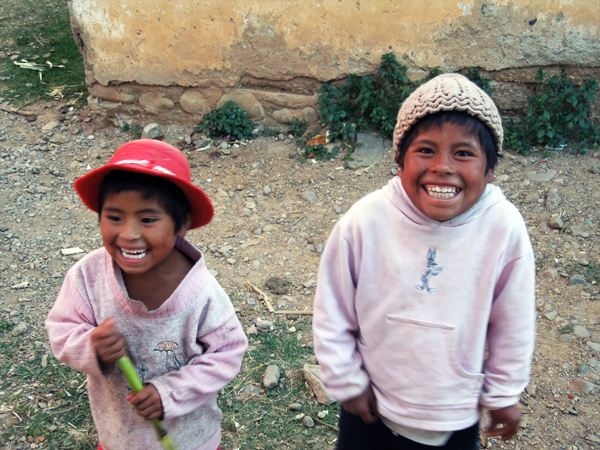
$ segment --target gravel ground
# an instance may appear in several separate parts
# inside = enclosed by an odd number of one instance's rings
[[[537,152],[528,157],[506,154],[496,172],[496,182],[521,211],[529,228],[538,264],[537,296],[538,332],[531,384],[522,396],[523,426],[517,438],[507,444],[490,439],[486,447],[513,449],[600,449],[600,294],[596,282],[600,282],[600,155],[591,151],[585,156],[561,152]],[[343,160],[299,163],[293,139],[265,137],[226,149],[216,145],[203,151],[187,151],[195,183],[204,189],[215,203],[216,217],[209,226],[191,232],[187,237],[205,253],[207,264],[230,295],[245,327],[250,327],[259,318],[277,320],[282,327],[292,323],[294,316],[268,314],[259,296],[247,289],[248,282],[269,293],[275,310],[304,311],[311,310],[320,252],[332,226],[357,199],[387,183],[394,169],[391,153],[367,171],[345,170]],[[12,365],[7,377],[0,381],[0,427],[15,422],[10,398],[18,389],[34,389],[13,375],[15,366],[24,362],[44,364],[49,351],[43,323],[69,267],[84,254],[102,245],[95,215],[81,204],[71,185],[77,177],[105,163],[117,146],[131,139],[131,135],[116,128],[93,129],[93,121],[86,110],[75,111],[59,103],[30,105],[38,120],[29,123],[25,117],[0,110],[0,290],[0,322],[17,324],[11,332],[0,331],[0,342],[22,338],[18,352],[10,358],[0,355],[1,365]],[[192,128],[168,126],[165,139],[182,147]],[[54,409],[53,400],[30,399],[43,409]],[[20,448],[43,447],[43,443],[23,441]],[[64,250],[79,247],[83,253],[64,255]],[[275,283],[264,284],[273,276],[278,278]]]

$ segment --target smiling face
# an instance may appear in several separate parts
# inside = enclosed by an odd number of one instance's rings
[[[105,198],[100,216],[100,230],[104,246],[114,260],[127,275],[138,275],[156,271],[161,267],[167,265],[174,257],[176,238],[185,236],[190,224],[190,219],[179,231],[175,232],[175,223],[155,198],[145,198],[139,191],[123,191],[118,193],[109,193]]]
[[[404,189],[411,201],[419,210],[432,219],[439,221],[446,221],[465,213],[477,202],[483,193],[488,182],[493,181],[493,174],[491,170],[486,173],[486,156],[477,136],[462,125],[445,122],[440,126],[434,125],[421,130],[409,146],[404,157],[403,166],[398,172]]]

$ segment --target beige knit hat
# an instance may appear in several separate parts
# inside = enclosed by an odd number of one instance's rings
[[[480,88],[464,76],[454,73],[447,73],[436,77],[421,86],[412,93],[402,105],[399,111],[393,138],[395,157],[397,161],[403,141],[412,127],[423,117],[442,111],[460,111],[465,112],[482,121],[489,129],[492,134],[498,155],[502,153],[503,132],[502,121],[496,106],[491,98]]]

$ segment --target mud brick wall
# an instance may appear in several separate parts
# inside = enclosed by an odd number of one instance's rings
[[[417,79],[425,75],[429,67],[439,66],[445,71],[459,71],[477,65],[491,81],[495,99],[504,114],[511,115],[526,106],[538,68],[543,66],[549,74],[563,69],[577,83],[588,77],[600,78],[600,1],[522,0],[453,1],[449,0],[208,0],[204,1],[132,0],[69,0],[73,30],[84,56],[91,103],[103,114],[123,117],[148,116],[167,122],[197,123],[205,113],[233,98],[255,119],[290,123],[293,118],[302,117],[310,121],[317,120],[317,92],[321,83],[344,79],[349,74],[367,74],[376,71],[382,54],[393,52],[408,68],[409,78]],[[593,111],[600,116],[598,101]]]

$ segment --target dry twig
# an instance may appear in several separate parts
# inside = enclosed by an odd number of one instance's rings
[[[267,307],[267,308],[271,313],[275,313],[275,310],[270,302],[270,301],[267,295],[261,290],[257,287],[250,283],[246,283],[246,286],[251,290],[252,290],[262,296],[264,302]]]

